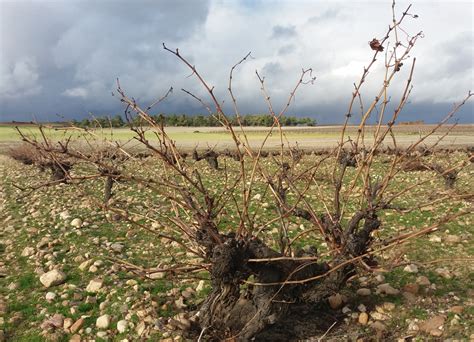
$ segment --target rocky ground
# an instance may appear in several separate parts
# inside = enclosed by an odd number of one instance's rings
[[[26,194],[13,184],[36,183],[41,176],[34,167],[26,167],[0,155],[0,337],[0,341],[130,341],[143,340],[180,341],[188,339],[186,332],[192,325],[195,313],[210,287],[205,274],[197,273],[188,279],[175,279],[172,274],[160,272],[146,274],[134,265],[150,268],[160,266],[162,261],[190,257],[183,251],[171,254],[168,250],[178,248],[172,241],[158,238],[153,233],[141,230],[115,215],[105,214],[87,194],[96,191],[95,187],[80,189],[74,186],[58,185]],[[325,310],[329,328],[297,337],[305,329],[297,326],[283,328],[294,332],[295,340],[319,341],[322,336],[328,341],[417,340],[474,341],[474,267],[471,259],[474,251],[473,237],[473,215],[467,215],[430,236],[391,252],[381,258],[393,258],[394,253],[400,253],[400,267],[376,274],[370,273],[353,278],[345,290],[331,297]],[[138,211],[147,211],[146,190],[138,188],[134,194],[125,192],[117,197]],[[466,177],[472,181],[472,170]],[[308,317],[308,324],[317,317]],[[414,224],[407,220],[405,226]]]
[[[10,182],[26,176],[37,173],[33,168],[24,170],[17,164],[1,156],[0,171],[3,181],[0,186],[1,219],[0,238],[1,255],[0,284],[0,340],[25,341],[61,340],[77,341],[94,339],[99,340],[134,340],[145,338],[156,340],[181,340],[181,329],[189,328],[188,312],[198,305],[207,289],[203,281],[175,281],[164,279],[165,273],[152,273],[145,277],[139,271],[119,261],[143,258],[158,260],[162,247],[172,248],[170,241],[151,242],[150,234],[142,234],[116,218],[110,219],[98,210],[89,210],[93,204],[74,194],[77,189],[60,186],[46,190],[49,201],[43,201],[44,192],[36,192],[22,199]]]

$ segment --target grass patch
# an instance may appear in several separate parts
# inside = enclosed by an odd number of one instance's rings
[[[27,273],[22,275],[18,278],[19,290],[23,291],[29,289],[37,287],[39,284],[36,274],[31,273]]]

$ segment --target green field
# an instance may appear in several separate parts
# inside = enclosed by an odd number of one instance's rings
[[[192,140],[209,141],[224,139],[226,138],[226,134],[222,132],[200,132],[193,133],[199,129],[190,130],[185,128],[179,129],[172,128],[168,130],[173,139],[181,141],[188,141]],[[115,128],[111,130],[91,130],[91,135],[97,136],[99,138],[104,138],[125,141],[132,139],[136,133],[127,128]],[[81,138],[82,133],[76,131],[59,128],[45,128],[44,132],[50,139],[55,140],[60,139],[67,135],[71,135],[76,138]],[[21,138],[18,132],[15,128],[8,126],[0,126],[0,141],[6,142],[9,141],[16,141]],[[23,133],[31,136],[40,137],[40,132],[38,128],[34,126],[24,126],[20,128]],[[146,135],[149,139],[153,140],[153,132]]]
[[[165,130],[176,142],[177,146],[185,150],[190,150],[196,147],[202,149],[210,147],[220,150],[234,147],[231,135],[222,128],[208,127],[169,127]],[[327,149],[336,146],[339,141],[341,126],[318,126],[316,127],[284,127],[285,141],[286,146],[286,138],[292,146],[297,145],[303,149]],[[439,146],[452,147],[474,146],[474,125],[459,125],[443,140]],[[88,138],[99,142],[104,139],[121,141],[123,143],[129,142],[130,146],[136,145],[133,139],[135,133],[126,128],[95,130],[89,132]],[[395,131],[399,146],[406,146],[418,139],[420,135],[430,130],[435,126],[429,125],[413,126],[397,126]],[[20,138],[14,127],[7,125],[0,126],[0,153],[20,142]],[[262,127],[246,127],[245,131],[250,144],[254,147],[260,146],[267,133],[268,128]],[[84,137],[79,133],[61,128],[45,129],[47,136],[53,140],[61,139],[68,135],[72,135],[76,141],[83,141]],[[276,128],[264,146],[269,149],[278,149],[281,143],[279,132]],[[38,129],[34,126],[20,126],[24,133],[38,137],[40,136]],[[426,139],[427,144],[434,143],[444,132],[446,128]],[[345,136],[354,138],[357,134],[357,127],[350,125]],[[366,137],[367,141],[371,141],[371,135],[374,130],[374,126],[368,127]],[[151,142],[157,140],[151,130],[147,135]],[[235,127],[236,134],[241,136],[240,128]],[[386,144],[391,145],[391,139],[387,139]]]
[[[214,146],[218,148],[225,148],[233,145],[232,139],[229,133],[220,128],[198,127],[169,127],[166,130],[170,137],[176,141],[179,146],[186,148],[197,146],[203,147]],[[338,138],[338,133],[334,131],[328,132],[321,132],[304,129],[288,129],[285,133],[288,140],[294,143],[297,141],[312,141],[316,139],[334,141]],[[117,140],[123,142],[131,141],[136,134],[127,128],[115,128],[113,129],[95,130],[91,131],[88,135],[99,140],[104,139]],[[72,135],[76,140],[83,140],[82,133],[75,131],[67,130],[60,128],[46,129],[43,131],[50,139],[55,140],[61,139],[68,135]],[[20,137],[19,133],[12,127],[8,126],[0,126],[0,143],[15,143],[19,141]],[[265,139],[266,133],[265,128],[250,128],[245,130],[250,142],[256,145]],[[31,126],[25,126],[20,128],[25,135],[34,136],[40,139],[40,133],[37,127]],[[275,129],[268,141],[268,146],[277,146],[280,142],[280,136],[277,130]],[[157,138],[151,129],[146,136],[151,141],[156,141]],[[238,128],[236,130],[237,135],[242,135]]]

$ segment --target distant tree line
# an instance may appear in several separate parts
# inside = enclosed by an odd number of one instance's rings
[[[423,125],[425,124],[424,120],[417,120],[415,121],[403,121],[399,122],[399,125]]]
[[[73,125],[84,128],[111,127],[117,128],[126,126],[126,123],[121,115],[117,115],[113,117],[106,116],[90,118],[86,118],[80,121],[76,120],[72,121]]]
[[[166,126],[193,127],[213,127],[222,126],[214,116],[205,115],[171,114],[158,114],[153,116],[156,122],[162,122]],[[74,125],[81,127],[86,127],[90,128],[99,127],[113,127],[115,128],[127,126],[127,123],[120,114],[113,117],[98,117],[91,119],[86,118],[81,121],[73,121]],[[266,114],[250,114],[241,116],[240,120],[243,126],[263,126],[268,127],[272,125],[274,121],[273,116]],[[317,120],[307,117],[301,118],[292,116],[284,116],[279,119],[282,126],[314,126]],[[233,125],[238,125],[237,117],[229,117]],[[147,123],[140,122],[140,118],[134,118],[135,123],[143,125]]]

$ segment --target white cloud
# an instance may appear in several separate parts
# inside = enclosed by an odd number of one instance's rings
[[[84,98],[84,99],[88,97],[89,93],[86,88],[80,87],[75,87],[77,88],[66,89],[62,94],[62,95],[70,97],[75,97]]]
[[[336,67],[333,69],[331,73],[335,76],[343,78],[351,77],[355,79],[358,76],[360,76],[364,66],[365,61],[350,61],[347,65]]]
[[[41,86],[38,82],[39,76],[36,63],[34,58],[24,57],[9,65],[1,63],[0,66],[0,96],[7,98],[18,98],[38,94],[41,90]]]

